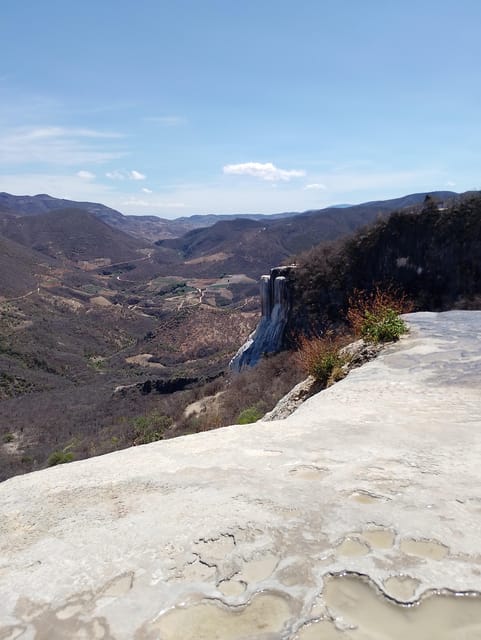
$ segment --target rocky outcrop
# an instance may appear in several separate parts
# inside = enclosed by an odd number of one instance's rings
[[[291,391],[281,398],[274,408],[262,417],[260,421],[268,422],[276,420],[283,420],[289,416],[307,399],[316,393],[321,390],[321,384],[312,376],[308,376],[307,378],[296,385]]]
[[[118,385],[112,393],[124,396],[132,392],[147,395],[151,393],[168,394],[194,387],[195,385],[204,384],[212,381],[219,377],[218,374],[213,376],[200,378],[198,377],[182,377],[167,379],[148,379],[141,382],[127,385]]]
[[[309,398],[323,389],[325,387],[312,376],[308,376],[307,378],[299,383],[283,397],[278,402],[274,408],[263,416],[261,420],[265,422],[287,418]],[[340,352],[347,360],[343,367],[343,377],[353,369],[361,366],[378,355],[382,349],[384,345],[367,343],[362,338],[345,346]]]
[[[285,328],[288,320],[291,303],[289,281],[293,266],[272,268],[270,275],[262,275],[260,285],[260,291],[262,315],[259,324],[231,361],[230,368],[235,371],[239,371],[245,367],[256,365],[263,355],[278,352],[282,346]]]

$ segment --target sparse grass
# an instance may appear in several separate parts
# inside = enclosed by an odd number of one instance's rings
[[[382,289],[378,287],[370,292],[355,290],[349,301],[347,317],[356,335],[360,336],[369,342],[378,343],[397,341],[401,335],[408,331],[407,327],[400,314],[410,312],[414,306],[403,295],[392,288]]]
[[[297,357],[299,362],[305,373],[312,376],[325,387],[341,379],[345,374],[343,367],[348,361],[347,356],[341,354],[341,350],[348,340],[345,336],[338,336],[331,332],[327,332],[324,336],[313,336],[311,337],[301,336],[298,341],[298,346]]]

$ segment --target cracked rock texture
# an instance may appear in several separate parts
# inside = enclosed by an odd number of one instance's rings
[[[7,480],[0,487],[0,637],[37,639],[236,640],[446,639],[481,639],[481,434],[481,312],[444,312],[407,315],[411,333],[337,384],[312,397],[286,419],[232,427],[147,445]]]

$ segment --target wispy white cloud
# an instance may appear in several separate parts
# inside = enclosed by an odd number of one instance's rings
[[[17,135],[19,139],[44,139],[67,138],[92,138],[96,139],[109,138],[120,138],[124,137],[123,135],[115,132],[109,132],[83,128],[70,128],[54,126],[47,126],[43,127],[25,128],[17,129]]]
[[[0,164],[17,164],[38,163],[44,165],[64,165],[87,164],[91,163],[98,164],[121,158],[127,153],[117,148],[112,148],[110,143],[122,137],[119,133],[81,128],[69,128],[53,126],[30,127],[17,127],[0,130]]]
[[[446,187],[454,187],[456,186],[456,182],[452,181],[453,180],[448,180],[445,184]]]
[[[304,190],[325,190],[327,189],[326,185],[325,185],[321,183],[312,183],[304,186]]]
[[[84,180],[91,180],[95,178],[95,174],[89,171],[83,170],[81,170],[76,173],[77,177],[78,177]]]
[[[106,172],[105,176],[112,180],[133,180],[138,181],[145,180],[146,176],[138,171],[134,170],[115,170]]]
[[[305,171],[301,170],[293,169],[288,170],[279,168],[272,163],[246,162],[248,163],[230,164],[223,166],[223,173],[233,175],[245,175],[261,179],[267,181],[290,181],[291,179],[305,176]]]
[[[125,180],[126,176],[125,172],[114,170],[115,171],[110,171],[105,173],[106,177],[112,180]]]
[[[150,189],[146,188],[142,188],[141,191],[144,193],[148,194],[152,194],[154,192]]]

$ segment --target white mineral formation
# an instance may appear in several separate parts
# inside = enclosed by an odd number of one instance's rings
[[[286,276],[293,267],[278,267],[271,270],[270,275],[261,276],[260,291],[261,307],[262,311],[261,318],[255,330],[230,362],[230,368],[236,372],[247,366],[253,366],[261,359],[263,355],[278,352],[281,348],[290,308],[288,285]]]
[[[481,639],[481,312],[445,312],[408,315],[410,334],[335,385],[309,399],[287,419],[226,428],[147,445],[11,479],[0,485],[0,638],[56,640],[70,639],[161,640],[442,640]]]

